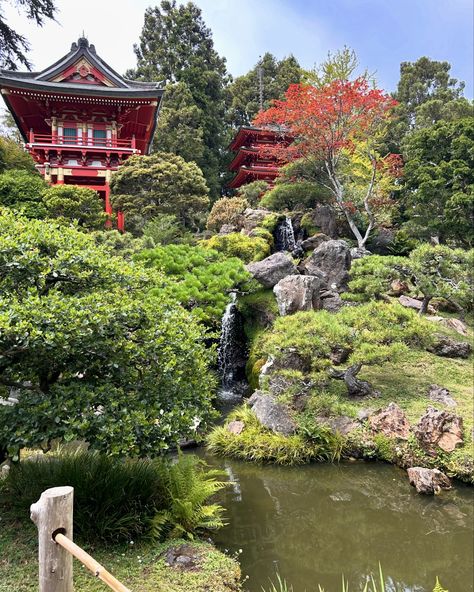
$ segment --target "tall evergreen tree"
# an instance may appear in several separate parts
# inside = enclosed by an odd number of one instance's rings
[[[263,110],[268,109],[273,99],[282,99],[290,84],[299,83],[301,79],[302,71],[297,60],[291,55],[279,61],[272,54],[267,52],[262,58],[247,74],[237,77],[229,87],[229,107],[228,116],[230,124],[234,128],[249,124],[260,110],[260,92],[262,90]]]
[[[193,118],[193,129],[202,130],[203,149],[197,151],[193,158],[202,169],[211,192],[215,197],[219,192],[220,187],[219,178],[220,163],[224,142],[225,88],[230,78],[227,72],[225,59],[219,56],[214,47],[211,30],[205,25],[200,8],[191,2],[177,5],[176,0],[162,0],[161,5],[146,9],[144,24],[139,43],[134,47],[137,58],[137,68],[127,73],[129,77],[146,80],[164,81],[166,83],[181,83],[186,85],[196,108]],[[172,101],[177,100],[175,92],[170,101],[170,109],[176,109]],[[188,95],[187,108],[193,108]],[[184,94],[184,87],[180,87]]]

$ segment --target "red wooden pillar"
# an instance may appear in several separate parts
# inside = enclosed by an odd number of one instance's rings
[[[120,211],[117,214],[117,228],[120,232],[124,232],[125,230],[125,228],[124,213]]]
[[[106,183],[105,186],[105,212],[108,216],[105,224],[107,228],[111,228],[112,224],[111,218],[113,213],[112,208],[110,201],[110,188],[108,183]]]

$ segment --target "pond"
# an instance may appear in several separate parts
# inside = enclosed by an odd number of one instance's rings
[[[248,577],[245,588],[250,592],[259,592],[277,572],[294,586],[294,592],[317,592],[319,583],[328,592],[340,592],[342,572],[349,583],[351,592],[361,590],[369,574],[377,572],[380,561],[388,584],[387,590],[418,592],[432,591],[437,575],[444,587],[451,592],[468,592],[473,590],[473,552],[474,490],[459,484],[452,490],[435,497],[417,495],[409,484],[405,472],[395,467],[380,463],[351,463],[335,465],[311,465],[295,468],[264,466],[216,458],[202,452],[209,464],[224,469],[233,483],[223,495],[222,503],[226,508],[228,525],[213,536],[216,544],[232,553],[242,549],[240,559],[243,575]]]

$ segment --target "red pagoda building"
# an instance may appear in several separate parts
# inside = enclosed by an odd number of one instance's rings
[[[23,72],[0,70],[0,89],[7,106],[14,118],[25,141],[25,146],[37,163],[38,169],[50,184],[71,184],[84,186],[96,190],[104,201],[104,208],[107,213],[112,213],[109,195],[109,185],[112,173],[131,155],[148,153],[155,129],[157,117],[164,90],[156,83],[139,82],[126,79],[116,72],[97,55],[95,48],[84,38],[80,38],[77,43],[73,43],[68,54],[41,72]],[[123,215],[119,212],[117,222],[120,231],[124,228]]]
[[[229,150],[235,151],[236,155],[229,166],[229,170],[237,172],[235,176],[228,186],[231,188],[238,188],[243,185],[258,180],[262,180],[267,182],[272,185],[279,172],[279,168],[275,158],[270,156],[264,156],[265,148],[279,143],[291,141],[282,130],[270,127],[262,127],[246,126],[240,128],[233,141],[229,146]]]

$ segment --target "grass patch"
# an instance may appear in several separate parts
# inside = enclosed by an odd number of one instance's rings
[[[125,585],[137,592],[235,592],[240,591],[240,569],[236,560],[217,551],[212,545],[202,542],[189,543],[200,557],[198,568],[194,571],[183,571],[166,565],[163,556],[168,549],[182,543],[184,541],[172,541],[157,545],[124,543],[120,545],[88,546],[83,547],[89,552]],[[35,526],[27,522],[20,524],[5,507],[0,506],[0,592],[34,592],[38,591],[37,532]],[[104,592],[107,588],[74,559],[74,589],[83,592]]]

